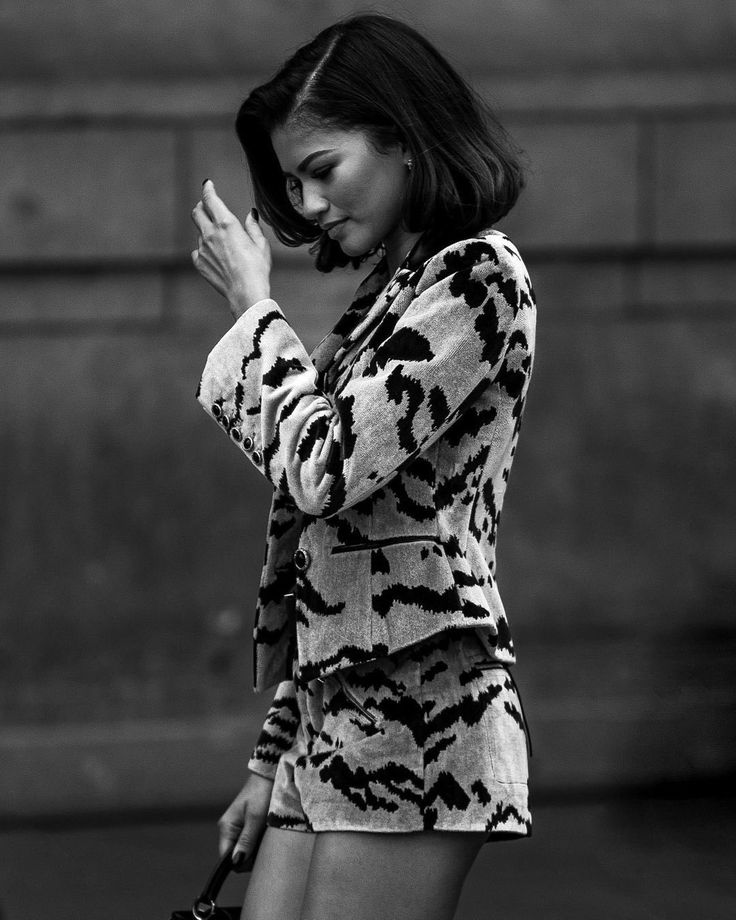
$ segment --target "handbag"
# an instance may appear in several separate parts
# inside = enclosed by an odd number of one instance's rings
[[[176,910],[171,915],[170,920],[240,920],[242,907],[217,907],[216,899],[223,884],[233,867],[231,858],[232,847],[220,859],[215,866],[210,877],[200,895],[195,900],[191,908],[183,910]],[[244,861],[243,868],[247,870],[252,869],[255,857],[255,852]]]

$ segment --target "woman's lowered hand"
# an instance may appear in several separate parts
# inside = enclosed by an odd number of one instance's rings
[[[273,781],[252,772],[244,786],[219,820],[219,850],[221,857],[233,847],[232,860],[236,872],[252,867],[252,858],[256,852],[265,828],[273,785]]]
[[[203,185],[202,197],[192,210],[192,218],[199,232],[197,248],[191,253],[193,263],[205,280],[227,299],[232,313],[236,319],[257,301],[270,297],[271,248],[261,229],[254,208],[242,224],[217,194],[213,183],[208,178]]]

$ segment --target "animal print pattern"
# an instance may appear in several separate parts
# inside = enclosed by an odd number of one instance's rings
[[[391,654],[447,629],[476,627],[492,659],[511,664],[516,657],[496,578],[496,543],[501,512],[532,371],[536,313],[532,285],[517,249],[502,232],[490,230],[447,247],[415,268],[409,258],[390,278],[383,258],[358,289],[353,303],[310,356],[275,300],[263,300],[248,308],[210,353],[196,395],[201,404],[274,488],[254,624],[254,687],[258,692],[279,684],[267,722],[276,746],[292,742],[293,722],[285,714],[293,697],[292,660],[296,652],[301,678],[308,681]]]
[[[326,677],[307,680],[300,674],[298,658],[294,662],[293,694],[280,699],[283,740],[276,742],[266,726],[257,749],[276,764],[274,779],[267,825],[301,831],[352,830],[380,832],[445,831],[485,831],[487,840],[530,835],[531,819],[528,808],[526,726],[515,685],[506,669],[491,657],[474,629],[442,633],[394,654],[333,672]]]

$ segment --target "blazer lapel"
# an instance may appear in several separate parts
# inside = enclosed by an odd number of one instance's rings
[[[321,378],[332,362],[338,350],[349,341],[353,341],[364,327],[364,319],[373,314],[377,299],[376,295],[387,285],[385,258],[380,260],[371,272],[360,284],[349,307],[340,317],[334,326],[311,352],[310,357]]]
[[[389,277],[386,256],[382,257],[371,272],[359,286],[350,305],[338,320],[333,328],[313,350],[310,357],[317,370],[320,386],[324,384],[326,371],[334,362],[338,362],[343,353],[350,350],[353,343],[357,340],[383,316],[405,281],[406,273],[413,268],[412,259],[421,252],[422,236],[415,243],[393,276]]]

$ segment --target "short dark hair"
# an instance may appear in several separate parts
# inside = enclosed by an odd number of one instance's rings
[[[488,106],[427,39],[401,21],[379,14],[360,14],[338,21],[299,48],[269,81],[253,90],[238,110],[235,128],[250,168],[256,205],[280,241],[291,247],[312,242],[318,270],[325,271],[351,263],[356,268],[376,250],[354,257],[345,256],[338,243],[292,208],[279,162],[271,143],[271,131],[294,118],[307,125],[327,125],[345,130],[362,129],[378,149],[402,142],[415,163],[409,175],[402,216],[409,232],[422,232],[421,250],[425,257],[500,220],[513,207],[524,183],[519,151]]]

